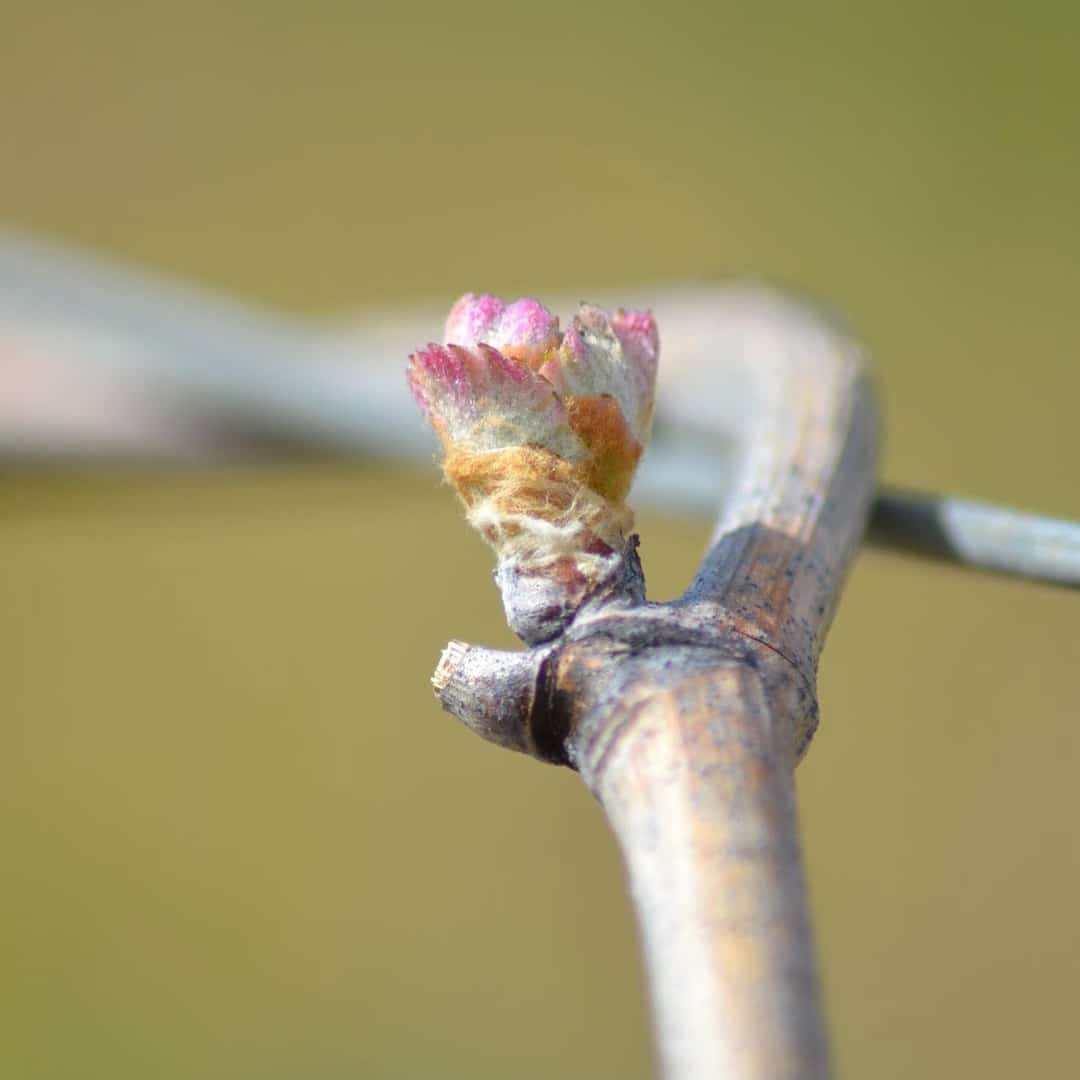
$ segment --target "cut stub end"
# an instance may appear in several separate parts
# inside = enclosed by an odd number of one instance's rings
[[[524,652],[509,652],[468,645],[458,641],[451,641],[444,651],[432,679],[432,684],[441,705],[482,738],[499,746],[526,754],[552,764],[567,764],[565,741],[567,732],[549,706],[546,671],[551,650],[531,650]]]

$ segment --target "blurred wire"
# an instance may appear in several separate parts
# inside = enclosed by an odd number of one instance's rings
[[[381,313],[343,330],[283,317],[11,231],[0,231],[0,454],[10,461],[95,454],[149,457],[156,460],[228,460],[252,450],[290,453],[303,444],[337,454],[429,461],[436,447],[404,393],[399,361],[419,341],[439,337],[440,312]],[[1080,586],[1080,525],[954,497],[885,488],[876,500],[868,539],[877,546],[1059,585]],[[653,443],[635,487],[636,501],[694,515],[715,516],[730,465],[720,443],[709,445],[665,417],[661,397]]]
[[[876,498],[868,539],[879,546],[1072,588],[1080,586],[1080,524],[1065,520],[1048,518],[978,501],[885,488]]]

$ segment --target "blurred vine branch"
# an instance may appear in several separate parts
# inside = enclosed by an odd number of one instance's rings
[[[439,313],[422,310],[387,312],[337,327],[287,318],[96,255],[85,254],[11,229],[0,231],[0,460],[7,464],[132,460],[209,463],[234,460],[276,460],[302,448],[339,455],[429,462],[435,445],[401,393],[396,360],[414,340],[438,326]],[[885,487],[876,494],[867,542],[885,549],[1063,586],[1080,587],[1080,524],[962,497]],[[660,381],[653,446],[633,489],[636,503],[697,516],[712,514],[717,486],[736,469],[730,451]],[[669,326],[693,323],[693,290],[650,298]]]

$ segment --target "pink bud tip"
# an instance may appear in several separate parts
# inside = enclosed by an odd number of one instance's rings
[[[490,295],[477,296],[469,293],[459,299],[452,308],[446,323],[444,337],[446,341],[462,345],[474,344],[486,338],[492,327],[502,315],[506,306],[500,298]]]
[[[537,300],[528,297],[517,300],[507,305],[495,296],[466,294],[453,307],[447,321],[444,340],[469,347],[483,342],[511,355],[540,353],[545,347],[557,345],[559,336],[558,319]]]
[[[655,371],[659,349],[659,342],[656,321],[651,311],[617,309],[612,318],[612,324],[625,353],[641,367],[646,368],[650,367]]]
[[[431,416],[433,404],[441,398],[466,396],[470,393],[469,384],[468,357],[464,350],[432,343],[411,356],[407,375],[409,386],[415,400],[426,415]]]

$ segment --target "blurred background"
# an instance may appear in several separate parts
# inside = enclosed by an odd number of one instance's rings
[[[844,313],[876,354],[885,402],[887,479],[1078,517],[1080,343],[1080,8],[1072,4],[500,4],[235,3],[44,5],[0,0],[0,213],[7,222],[289,313],[339,320],[414,302],[442,307],[464,290],[579,294],[733,275],[764,276],[820,297]],[[447,638],[510,645],[484,550],[434,471],[314,457],[270,468],[0,467],[0,1073],[6,1077],[649,1077],[653,1069],[634,930],[613,841],[577,777],[489,747],[437,711],[427,678]],[[1080,969],[1076,595],[868,551],[858,560],[822,663],[822,728],[798,776],[808,866],[839,1075],[849,1078],[1066,1076],[1080,1057],[1075,1011]],[[652,595],[678,595],[703,549],[706,523],[639,515]]]

